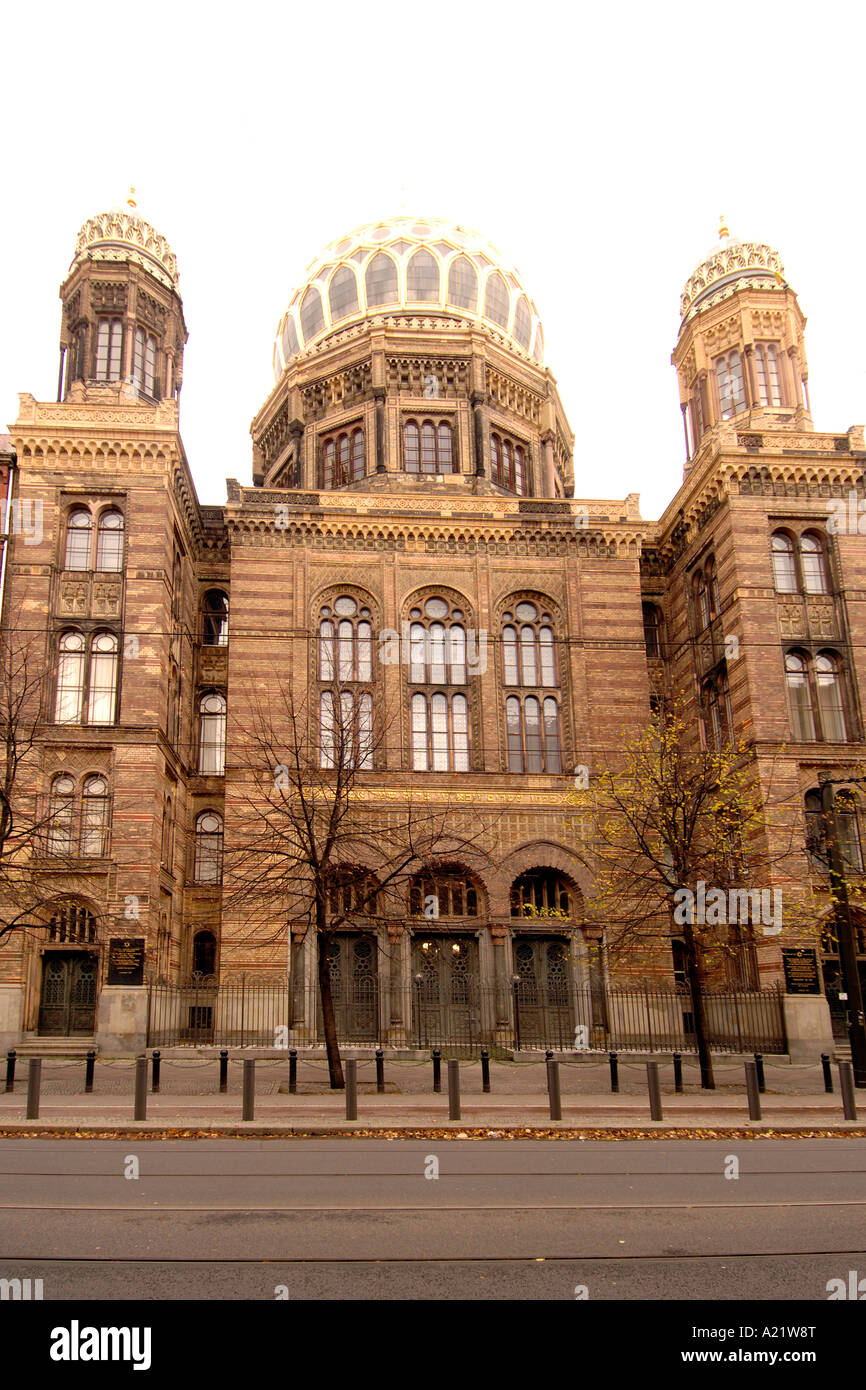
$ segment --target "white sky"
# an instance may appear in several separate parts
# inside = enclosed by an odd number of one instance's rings
[[[306,266],[327,242],[358,224],[398,214],[441,216],[478,229],[515,263],[543,318],[546,353],[574,432],[578,497],[641,495],[643,516],[658,517],[682,478],[684,447],[675,374],[671,364],[682,284],[715,241],[722,211],[734,236],[776,245],[806,315],[812,413],[817,428],[838,431],[866,420],[862,61],[866,21],[852,4],[682,3],[410,3],[295,5],[188,3],[87,7],[37,2],[5,9],[0,29],[3,58],[4,197],[0,234],[0,426],[15,419],[19,389],[51,401],[56,395],[60,307],[57,295],[85,219],[122,201],[134,183],[139,213],[166,235],[178,257],[188,337],[180,425],[202,503],[223,503],[227,475],[250,481],[249,423],[272,386],[271,351],[278,320]]]

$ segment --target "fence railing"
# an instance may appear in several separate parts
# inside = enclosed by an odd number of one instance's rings
[[[546,995],[522,981],[505,990],[462,980],[458,989],[432,988],[429,981],[411,985],[408,999],[389,1000],[385,1009],[376,978],[338,984],[333,993],[338,1040],[350,1045],[428,1050],[435,1047],[472,1055],[483,1047],[506,1050],[696,1052],[693,999],[682,987],[612,985],[606,989],[553,990]],[[180,984],[151,984],[149,993],[148,1046],[299,1047],[322,1045],[325,1036],[317,987],[277,976],[234,979],[219,983],[200,979]],[[786,1048],[782,989],[703,991],[709,1044],[714,1051],[784,1053]]]

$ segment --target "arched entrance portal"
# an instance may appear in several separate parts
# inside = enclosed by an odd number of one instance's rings
[[[47,949],[43,954],[38,1030],[40,1036],[88,1036],[94,1033],[98,978],[98,955],[92,947],[96,941],[96,925],[92,912],[77,904],[63,904],[54,912],[49,929],[49,941],[54,949]]]

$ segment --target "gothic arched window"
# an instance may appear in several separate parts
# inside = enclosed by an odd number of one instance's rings
[[[228,599],[223,590],[211,589],[205,592],[202,601],[202,643],[206,646],[226,646],[228,642],[228,614],[229,610]]]
[[[496,432],[492,432],[490,439],[491,480],[499,486],[521,495],[525,494],[527,490],[526,450],[524,446]]]
[[[217,812],[205,811],[197,816],[195,826],[195,845],[194,876],[195,882],[216,885],[222,882],[223,834],[223,819]]]
[[[775,590],[779,593],[795,593],[798,589],[798,585],[794,543],[792,537],[785,532],[774,532],[771,541],[771,545]]]
[[[383,252],[377,252],[367,266],[365,278],[367,305],[371,307],[393,303],[398,300],[398,290],[397,267],[392,258]]]
[[[67,774],[60,774],[52,780],[49,803],[48,852],[53,855],[70,856],[74,851],[74,802],[75,784],[73,778]]]
[[[199,748],[199,773],[203,775],[223,775],[225,763],[226,717],[226,697],[218,692],[210,692],[201,696],[199,703],[200,725]]]
[[[454,472],[454,458],[452,428],[449,422],[443,421],[410,419],[404,423],[404,467],[407,472],[430,474],[441,474]]]
[[[348,594],[341,594],[319,609],[318,679],[326,688],[320,692],[319,713],[320,735],[320,765],[324,768],[356,767],[362,771],[373,768],[373,627],[370,609]]]
[[[746,409],[746,401],[742,358],[736,349],[719,357],[714,361],[721,419],[726,420]]]
[[[407,299],[411,301],[438,302],[440,297],[440,272],[438,263],[431,253],[423,249],[418,249],[410,259],[407,269]]]
[[[97,536],[96,569],[103,572],[120,572],[123,567],[124,530],[124,517],[118,510],[106,510],[101,513],[98,523]]]
[[[98,321],[96,356],[96,380],[102,382],[114,382],[120,380],[123,331],[123,324],[120,318],[103,318]]]
[[[93,521],[90,511],[83,508],[77,508],[70,512],[67,521],[64,567],[66,570],[81,571],[89,571],[91,564],[92,532]]]
[[[524,350],[529,351],[531,327],[531,311],[526,296],[521,296],[516,307],[514,320],[513,335],[516,340]]]
[[[804,652],[793,650],[785,655],[785,668],[794,736],[801,741],[845,742],[848,738],[844,702],[841,660],[834,652],[823,651],[813,658]]]
[[[548,693],[559,686],[552,615],[536,602],[524,599],[503,613],[501,636],[504,686],[523,687],[520,693],[509,694],[505,702],[505,714],[508,770],[512,772],[561,772],[560,716],[558,698]]]
[[[359,307],[357,278],[350,266],[342,265],[334,274],[329,285],[329,303],[332,323],[335,323],[351,314],[357,313]]]
[[[342,487],[365,476],[365,454],[364,433],[360,425],[322,439],[322,488],[327,489]]]
[[[81,838],[81,855],[102,858],[106,856],[109,824],[109,790],[107,778],[100,774],[94,774],[85,778],[82,793]]]
[[[469,705],[465,689],[474,652],[467,649],[467,628],[463,610],[449,600],[435,594],[426,598],[422,605],[411,609],[409,615],[409,683],[412,690],[410,705],[413,769],[419,771],[469,771]]]
[[[757,403],[763,405],[780,406],[784,404],[779,365],[779,344],[768,342],[754,344],[754,359],[757,393]]]
[[[311,286],[306,291],[301,302],[300,313],[301,327],[305,342],[308,342],[324,328],[324,318],[321,297],[317,289]]]
[[[510,299],[508,289],[502,276],[498,271],[494,271],[488,277],[485,288],[484,306],[483,311],[484,317],[504,328],[507,327],[510,305]]]
[[[450,304],[473,311],[477,311],[478,293],[478,279],[477,272],[471,260],[464,255],[460,255],[452,263],[449,270],[447,299]]]

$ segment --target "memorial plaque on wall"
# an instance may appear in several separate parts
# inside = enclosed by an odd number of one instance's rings
[[[114,938],[109,941],[109,951],[107,984],[112,985],[139,985],[143,984],[145,944],[145,938]]]
[[[787,992],[791,994],[820,994],[821,989],[816,951],[811,948],[785,948],[782,950],[783,964]]]

